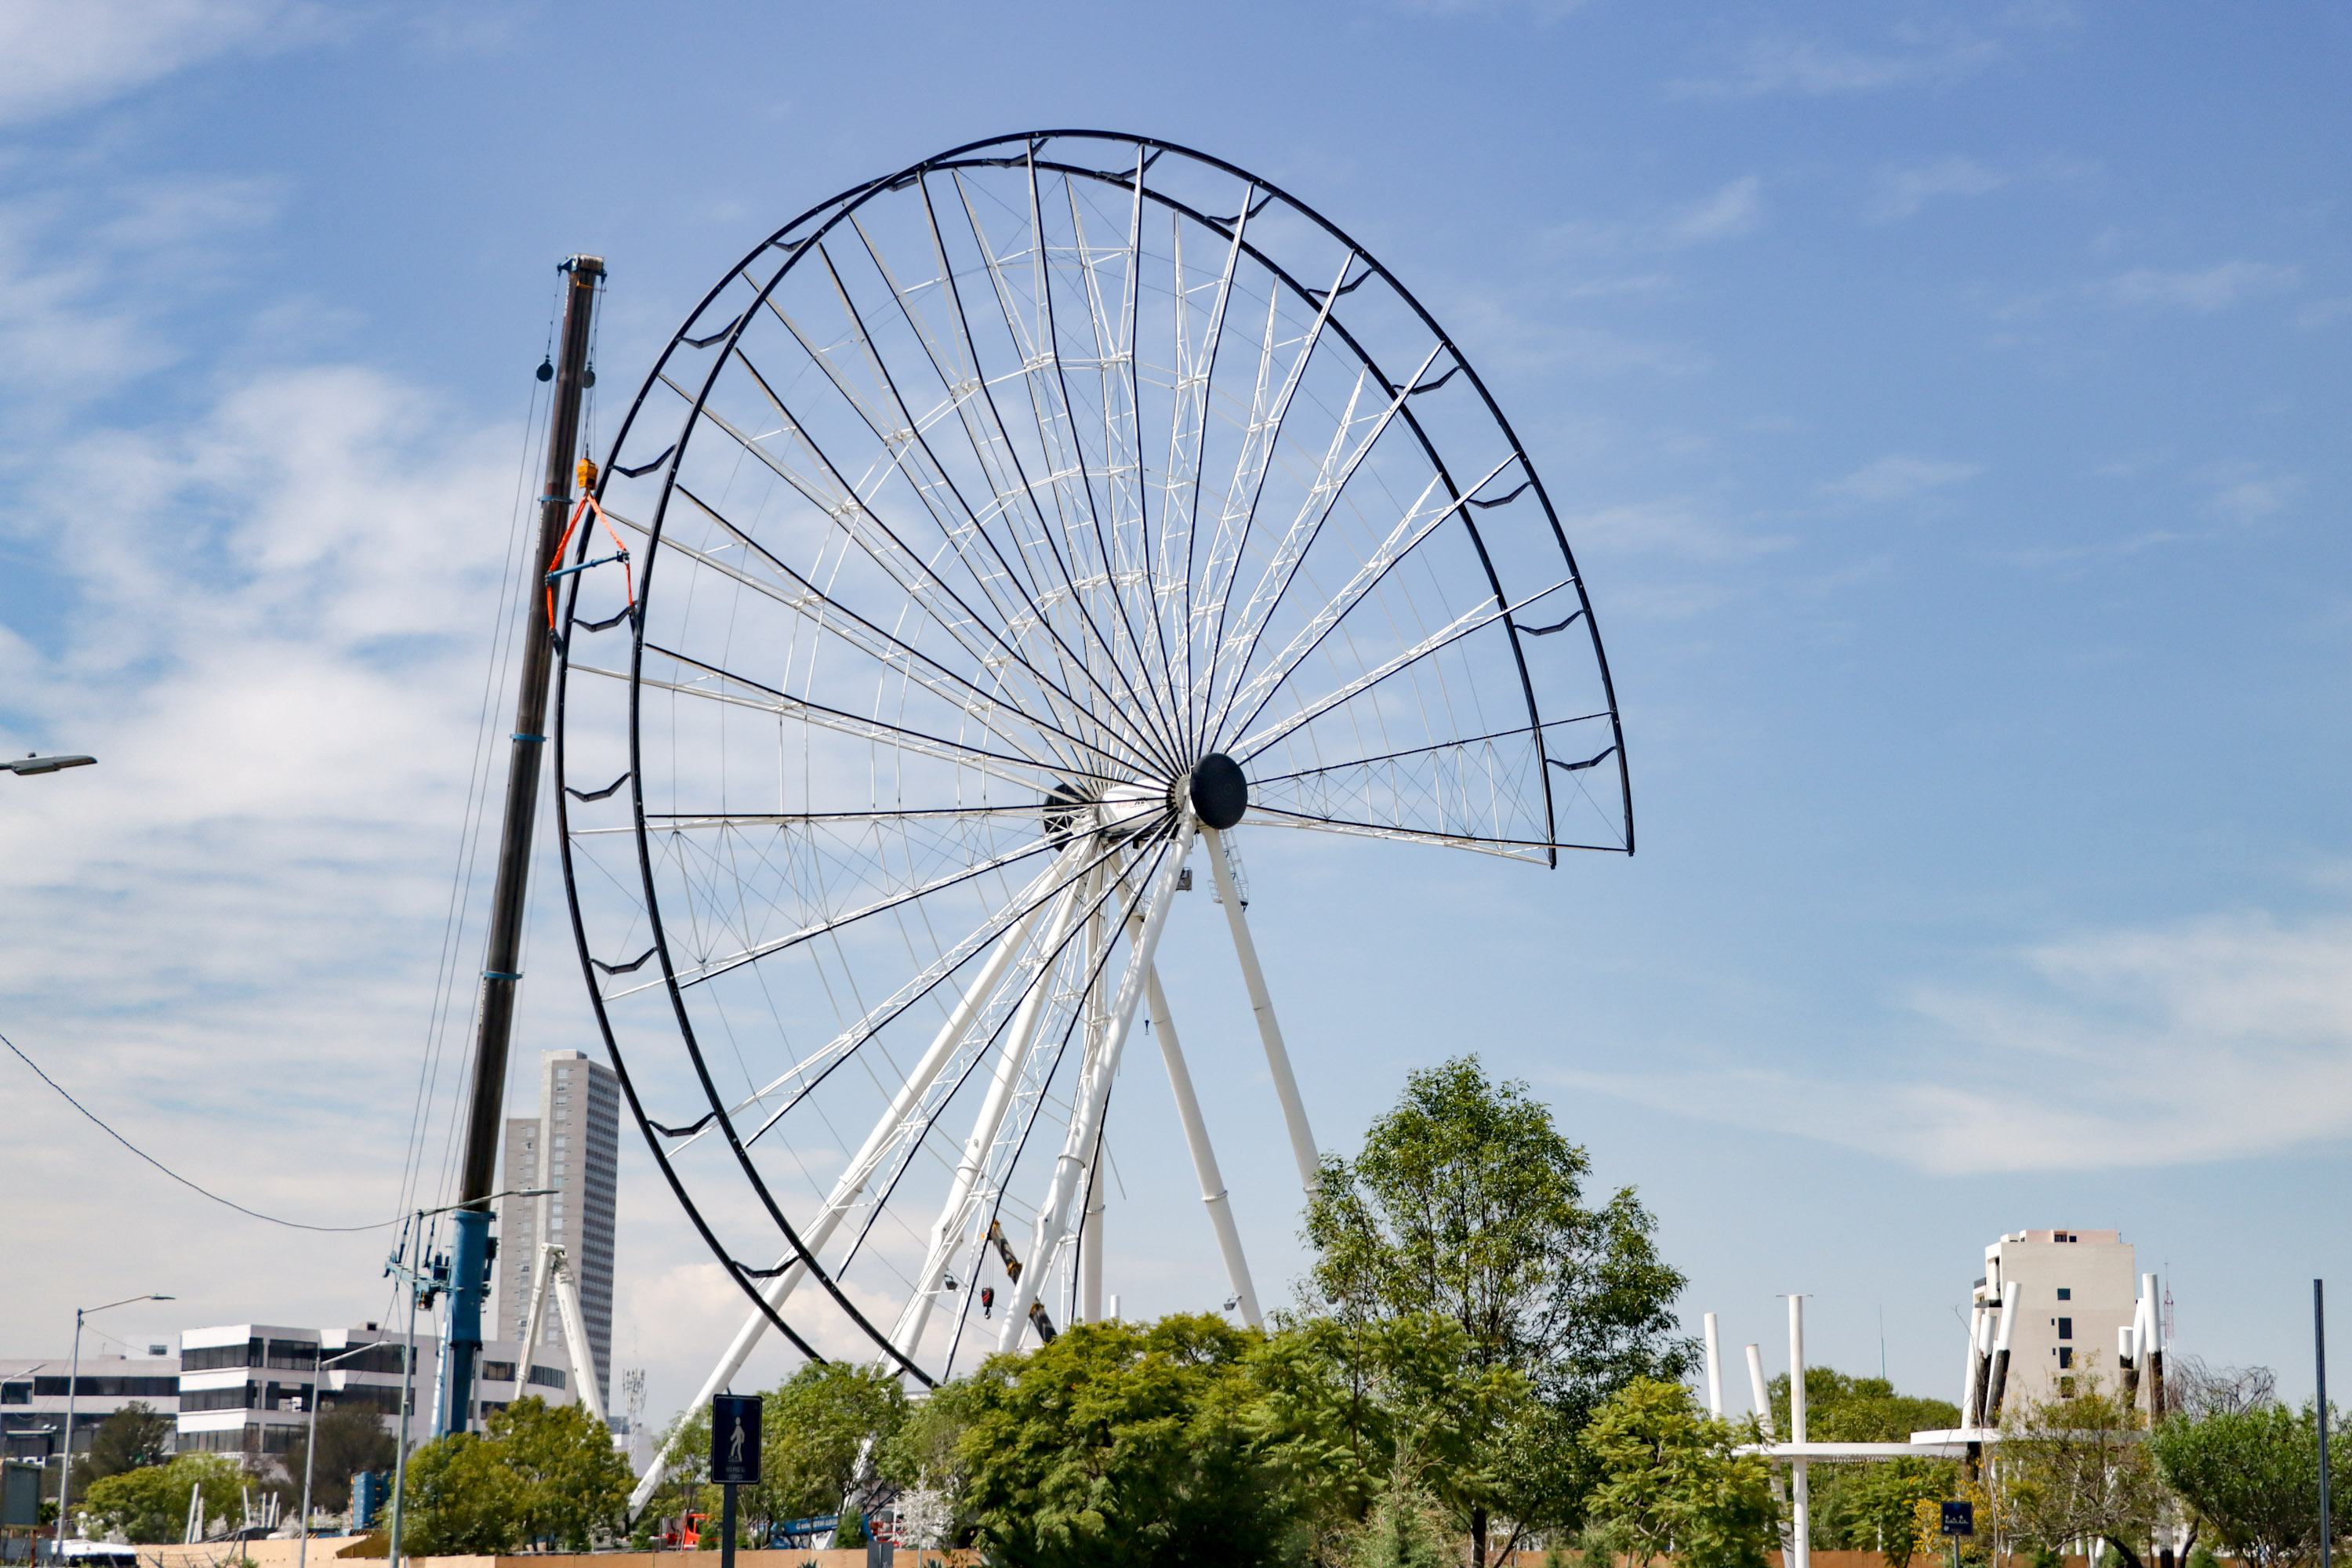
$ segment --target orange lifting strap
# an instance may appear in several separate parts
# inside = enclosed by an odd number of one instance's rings
[[[614,561],[624,565],[627,607],[634,611],[634,584],[628,551],[593,492],[598,471],[592,459],[579,459],[574,475],[582,493],[546,570],[545,577],[549,626],[554,627],[555,583],[561,576]],[[615,546],[615,554],[599,561],[583,562],[580,566],[568,569],[560,566],[567,547],[585,511],[593,508]]]

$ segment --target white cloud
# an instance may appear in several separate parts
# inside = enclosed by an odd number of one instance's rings
[[[1905,454],[1892,454],[1876,459],[1848,475],[1817,487],[1820,494],[1835,502],[1858,505],[1882,505],[1916,499],[1963,482],[1981,472],[1980,465],[1967,462],[1930,459]]]
[[[2118,307],[2169,307],[2211,314],[2251,298],[2294,289],[2300,282],[2300,269],[2292,266],[2234,259],[2205,268],[2179,270],[2137,268],[2093,287],[2093,296]]]
[[[1874,222],[1888,222],[1914,215],[1933,198],[1948,195],[1977,196],[2000,190],[2012,183],[2014,175],[1955,155],[1923,165],[1883,171],[1879,177],[1879,194],[1869,213]]]
[[[2293,922],[2246,913],[2159,927],[2089,933],[2014,953],[2004,973],[1977,986],[1922,986],[1907,1001],[1916,1023],[1898,1047],[1902,1068],[1878,1077],[1830,1079],[1795,1069],[1714,1065],[1659,1075],[1574,1073],[1566,1080],[1649,1104],[1740,1124],[1792,1131],[1938,1172],[2104,1169],[2234,1159],[2352,1133],[2352,919],[2333,916]]]
[[[1681,79],[1667,84],[1667,96],[1684,99],[1747,99],[1770,95],[1832,96],[1882,91],[1906,86],[1957,80],[2015,57],[2021,46],[2077,26],[2072,8],[2057,4],[2018,3],[1964,26],[1942,21],[1904,21],[1867,46],[1774,34],[1752,37],[1732,52],[1724,68],[1709,74]]]
[[[1664,225],[1665,243],[1676,247],[1707,243],[1744,236],[1756,230],[1762,222],[1761,180],[1751,174],[1734,181],[1710,195],[1683,209]]]
[[[1673,498],[1593,509],[1563,516],[1562,523],[1580,551],[1617,554],[1658,553],[1708,563],[1745,560],[1786,547],[1791,542],[1783,537],[1742,532],[1697,501],[1685,498]]]
[[[0,123],[16,123],[94,104],[224,54],[269,52],[314,40],[327,31],[329,14],[305,0],[15,0],[0,9]]]

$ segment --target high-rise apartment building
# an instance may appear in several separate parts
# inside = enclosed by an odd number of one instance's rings
[[[550,1241],[564,1247],[593,1353],[593,1377],[608,1411],[620,1095],[616,1075],[576,1050],[541,1053],[539,1116],[507,1120],[503,1188],[553,1188],[554,1195],[535,1199],[509,1196],[500,1200],[497,1319],[499,1338],[520,1342],[526,1330],[541,1250]],[[562,1330],[551,1303],[542,1318],[541,1343],[561,1344]]]
[[[2139,1287],[2133,1247],[2114,1230],[2041,1229],[2007,1234],[1985,1248],[1985,1276],[1975,1283],[1974,1300],[1980,1309],[1998,1310],[2007,1284],[2020,1286],[2017,1321],[2011,1327],[2011,1352],[2002,1404],[2045,1402],[2073,1393],[2082,1373],[2094,1373],[2111,1392],[2118,1385],[2118,1331],[2133,1324]]]

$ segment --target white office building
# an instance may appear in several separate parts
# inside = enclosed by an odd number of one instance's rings
[[[1984,1276],[1976,1282],[1973,1300],[1979,1310],[1999,1310],[2008,1284],[2020,1287],[2016,1322],[2008,1326],[2011,1353],[2001,1404],[2041,1403],[2073,1394],[2084,1372],[2094,1372],[2111,1392],[2117,1386],[2117,1331],[2133,1324],[2139,1289],[2133,1247],[2114,1230],[2040,1229],[2007,1234],[1985,1248]]]
[[[499,1200],[496,1323],[502,1339],[518,1342],[525,1333],[542,1248],[550,1242],[562,1247],[577,1287],[602,1405],[611,1410],[611,1343],[620,1095],[618,1079],[610,1068],[569,1050],[541,1053],[539,1116],[507,1120],[502,1189],[553,1188],[553,1196],[532,1199],[511,1196]],[[562,1344],[562,1328],[551,1304],[542,1316],[541,1361]]]
[[[316,1392],[321,1412],[359,1407],[378,1412],[389,1432],[397,1430],[404,1385],[403,1335],[365,1329],[327,1330],[260,1324],[237,1324],[187,1331],[181,1337],[178,1416],[178,1450],[242,1454],[253,1462],[281,1454],[308,1420],[309,1402]],[[544,1350],[521,1368],[519,1343],[506,1340],[484,1344],[473,1417],[482,1419],[528,1394],[557,1405],[573,1402],[568,1362],[560,1348]],[[432,1335],[418,1333],[411,1441],[427,1437],[439,1346]]]
[[[88,1453],[97,1426],[134,1401],[167,1416],[177,1410],[179,1365],[175,1335],[119,1341],[122,1353],[81,1355],[77,1376],[70,1352],[46,1358],[0,1358],[0,1448],[5,1458],[48,1465],[62,1448],[69,1387],[72,1391],[73,1452]]]

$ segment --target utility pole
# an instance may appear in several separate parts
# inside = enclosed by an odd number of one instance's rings
[[[572,469],[595,300],[605,275],[602,258],[577,255],[562,266],[568,275],[561,353],[554,382],[545,481],[540,500],[540,526],[524,583],[528,619],[480,1009],[450,1279],[437,1436],[467,1430],[475,1369],[483,1338],[481,1319],[489,1266],[489,1209],[502,1114],[531,847],[544,750],[548,691],[553,648],[545,574],[551,570],[572,502]]]

